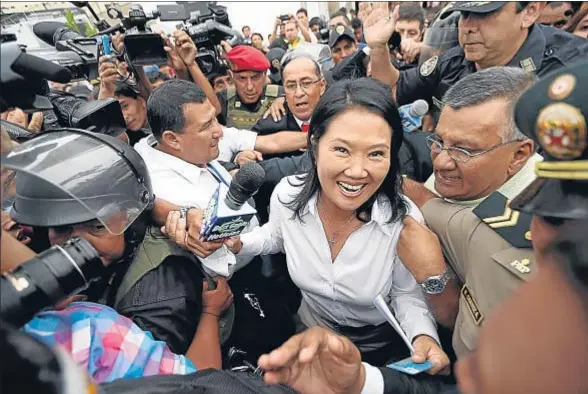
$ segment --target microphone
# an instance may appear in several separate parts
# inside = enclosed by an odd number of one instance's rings
[[[250,221],[257,212],[247,201],[263,184],[265,177],[265,172],[259,164],[254,162],[250,162],[241,167],[231,182],[229,186],[221,182],[212,197],[205,212],[201,233],[201,235],[205,241],[214,241],[238,235],[245,229]]]
[[[34,79],[46,79],[50,81],[61,83],[67,83],[72,79],[71,71],[67,68],[46,60],[24,52],[12,63],[12,69],[19,74],[26,78]]]
[[[425,100],[419,99],[412,103],[404,105],[399,108],[399,112],[401,119],[404,133],[408,133],[412,132],[421,127],[423,116],[427,113],[429,109],[429,105]]]
[[[25,111],[52,109],[51,104],[47,98],[42,96],[48,83],[43,79],[48,79],[59,82],[69,82],[71,75],[69,70],[44,59],[25,53],[21,47],[15,42],[2,44],[0,91],[13,93],[9,95],[0,95],[0,112],[13,107],[19,107]]]

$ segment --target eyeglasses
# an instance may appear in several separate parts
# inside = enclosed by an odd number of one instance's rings
[[[465,163],[469,162],[471,159],[482,155],[494,150],[505,145],[515,142],[520,142],[520,140],[516,140],[508,142],[498,144],[491,147],[482,151],[472,152],[464,148],[456,147],[450,147],[444,148],[443,144],[440,140],[433,136],[427,136],[426,139],[427,145],[431,151],[435,154],[439,154],[445,150],[450,158],[456,161],[456,162]]]
[[[303,91],[306,92],[315,84],[321,81],[323,79],[312,80],[306,80],[298,82],[289,82],[284,85],[284,88],[286,92],[292,93],[296,91],[299,85]]]

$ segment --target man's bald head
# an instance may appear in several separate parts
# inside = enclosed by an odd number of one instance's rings
[[[285,55],[282,64],[282,79],[285,92],[286,101],[291,112],[299,121],[309,122],[313,112],[326,88],[326,84],[322,76],[319,64],[308,54],[293,52]]]
[[[282,80],[284,81],[288,74],[289,73],[296,69],[305,68],[312,68],[316,76],[320,78],[322,74],[319,66],[317,62],[312,59],[309,55],[305,56],[301,55],[296,57],[296,56],[289,59],[284,60],[282,66]]]

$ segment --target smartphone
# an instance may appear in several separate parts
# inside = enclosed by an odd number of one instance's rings
[[[111,42],[108,35],[107,34],[103,34],[101,38],[102,39],[102,43],[104,55],[106,55],[110,56],[112,52],[111,49]]]
[[[281,15],[280,17],[279,15],[279,19],[283,22],[287,22],[286,21],[290,20],[290,16],[288,15]]]

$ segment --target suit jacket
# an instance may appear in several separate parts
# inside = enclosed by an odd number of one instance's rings
[[[271,116],[265,119],[260,119],[252,128],[252,130],[260,135],[267,135],[283,131],[302,131],[296,120],[289,109],[287,103],[283,103],[286,109],[286,116],[282,116],[281,120],[275,123]],[[269,159],[277,157],[282,157],[299,156],[300,152],[296,151],[294,152],[288,152],[280,154],[270,155],[264,155],[264,159]]]

